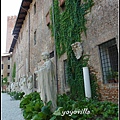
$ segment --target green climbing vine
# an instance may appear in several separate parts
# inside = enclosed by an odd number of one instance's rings
[[[54,13],[52,13],[52,8],[51,11],[51,20],[53,23],[53,14],[54,14],[54,25],[52,22],[50,27],[51,29],[52,35],[54,35],[57,55],[60,59],[60,56],[66,52],[67,54],[67,66],[68,82],[70,87],[71,93],[71,97],[75,98],[76,100],[77,98],[81,99],[85,97],[84,89],[83,76],[83,72],[82,68],[85,66],[87,66],[89,58],[89,55],[84,55],[78,60],[76,59],[71,47],[71,44],[75,42],[82,42],[81,35],[81,33],[84,33],[87,37],[86,30],[87,30],[86,25],[87,19],[86,21],[85,15],[90,12],[92,6],[94,5],[93,0],[82,0],[82,3],[81,0],[65,0],[65,9],[63,12],[59,6],[59,4],[58,0],[54,0],[53,6],[54,12]],[[54,34],[54,30],[55,30],[55,34]]]
[[[16,70],[16,63],[14,63],[12,74],[13,83],[14,82],[15,82]]]

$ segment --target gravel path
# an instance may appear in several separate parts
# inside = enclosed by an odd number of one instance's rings
[[[1,120],[24,120],[22,112],[20,108],[19,109],[20,100],[12,100],[10,96],[11,95],[9,95],[6,93],[1,93],[1,114],[2,112]]]

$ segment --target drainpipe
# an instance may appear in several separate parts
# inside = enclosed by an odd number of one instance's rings
[[[55,29],[54,16],[54,0],[52,0],[52,13],[53,21],[52,19],[53,24],[54,38],[54,47],[55,61],[55,76],[57,84],[57,94],[58,92],[58,79],[57,66],[57,59],[56,48],[55,43],[56,45],[56,38],[55,31],[56,33]]]
[[[84,83],[85,95],[87,99],[90,98],[91,98],[91,89],[90,82],[89,71],[88,67],[83,67],[83,73],[84,79]]]

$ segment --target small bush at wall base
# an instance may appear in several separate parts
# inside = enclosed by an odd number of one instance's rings
[[[22,92],[19,92],[13,91],[15,92],[8,92],[8,94],[12,97],[10,98],[14,98],[16,100],[21,100],[22,99],[24,94],[26,93]]]
[[[50,107],[51,109],[51,106],[52,102],[50,101],[44,105],[44,104],[40,97],[39,93],[35,92],[33,92],[29,94],[24,96],[21,101],[20,103],[20,107],[23,111],[23,115],[25,120],[48,120],[52,117],[52,113]]]

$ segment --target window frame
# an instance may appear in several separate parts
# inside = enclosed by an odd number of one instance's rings
[[[8,65],[8,69],[10,69],[10,65]]]
[[[111,65],[112,67],[110,60],[110,56],[108,48],[110,47],[114,47],[112,46],[116,45],[116,49],[117,48],[115,52],[116,52],[116,55],[118,55],[118,50],[117,43],[115,38],[111,39],[98,45],[99,57],[100,58],[101,70],[102,76],[103,84],[113,83],[117,83],[116,80],[110,82],[108,78],[109,73],[112,71],[113,71]],[[115,71],[113,72],[118,72],[118,68],[117,71]],[[118,56],[116,60],[118,61]],[[118,66],[118,63],[117,64]]]

